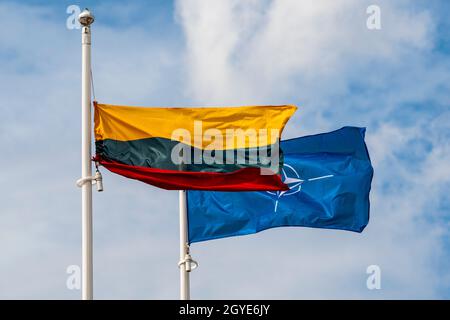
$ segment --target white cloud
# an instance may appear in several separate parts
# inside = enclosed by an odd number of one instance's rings
[[[431,26],[429,15],[425,12],[414,14],[405,9],[403,2],[383,2],[382,9],[383,24],[386,31],[371,31],[366,28],[366,12],[367,2],[354,0],[348,1],[322,1],[318,3],[291,0],[275,1],[209,1],[194,0],[177,2],[177,15],[186,35],[187,58],[191,79],[191,89],[195,99],[216,103],[240,100],[246,101],[262,101],[294,94],[302,100],[315,97],[318,90],[328,89],[324,94],[334,94],[344,89],[349,77],[356,72],[350,69],[356,66],[366,68],[373,61],[398,60],[406,52],[412,48],[426,48],[430,45],[429,30]]]

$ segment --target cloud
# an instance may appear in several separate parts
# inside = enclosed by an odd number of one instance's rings
[[[191,88],[194,98],[209,99],[219,104],[231,98],[245,100],[277,98],[294,94],[306,98],[316,94],[317,88],[311,93],[301,87],[310,83],[308,87],[326,84],[327,94],[332,94],[339,90],[344,90],[349,77],[355,74],[350,66],[367,67],[373,63],[399,60],[403,53],[415,48],[422,49],[430,46],[429,32],[431,19],[425,11],[415,14],[405,9],[405,5],[395,5],[383,1],[382,10],[383,26],[390,32],[373,32],[366,28],[366,3],[359,1],[322,1],[318,3],[310,3],[302,1],[222,1],[210,2],[193,0],[177,2],[177,16],[186,35],[187,58],[191,79]]]

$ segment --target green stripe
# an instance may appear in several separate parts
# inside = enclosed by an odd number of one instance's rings
[[[211,156],[215,156],[214,152],[223,153],[223,160],[225,163],[227,159],[234,159],[231,164],[223,163],[204,163],[209,159],[214,160],[206,154],[204,150],[198,149],[179,142],[170,140],[165,138],[148,138],[139,140],[125,141],[120,141],[109,139],[96,141],[96,153],[105,159],[114,161],[129,165],[156,168],[168,170],[177,170],[199,172],[230,172],[247,167],[270,168],[270,163],[263,164],[264,156],[267,153],[269,160],[272,150],[276,151],[277,144],[254,148],[241,149],[218,151],[212,151]],[[185,148],[190,150],[191,155],[189,164],[178,165],[174,163],[171,158],[172,150],[176,145],[181,145]],[[280,148],[280,168],[282,165],[282,157]],[[202,163],[195,164],[195,158]],[[254,163],[250,163],[250,159],[254,159]],[[229,158],[232,154],[234,158]],[[198,158],[199,154],[202,158]]]

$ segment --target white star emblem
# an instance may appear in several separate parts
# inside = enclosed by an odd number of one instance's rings
[[[332,177],[335,175],[326,175],[312,178],[308,179],[301,179],[299,175],[295,169],[291,166],[287,164],[284,164],[282,170],[282,177],[283,181],[289,188],[289,190],[281,191],[266,191],[270,194],[276,196],[274,211],[276,213],[277,211],[278,203],[283,196],[289,196],[301,191],[302,185],[304,182],[319,180]],[[285,172],[288,171],[289,175]]]

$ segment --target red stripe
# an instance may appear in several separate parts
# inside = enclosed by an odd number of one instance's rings
[[[199,190],[222,191],[266,191],[289,190],[288,186],[281,181],[281,176],[276,174],[270,175],[261,175],[260,168],[256,168],[250,167],[227,173],[207,172],[191,172],[167,170],[136,166],[132,166],[114,162],[106,161],[97,156],[95,160],[112,172],[123,176],[141,181],[164,189],[173,190]]]

